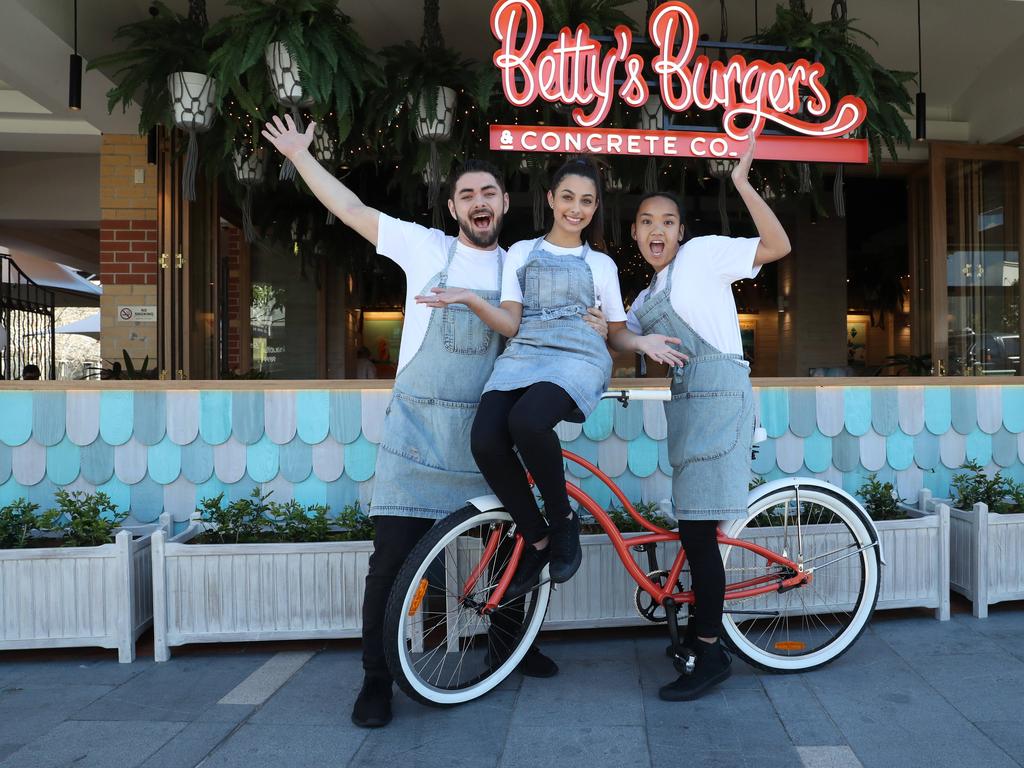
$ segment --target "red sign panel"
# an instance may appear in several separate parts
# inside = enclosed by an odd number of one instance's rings
[[[500,46],[493,56],[507,100],[516,107],[527,107],[538,99],[575,107],[571,115],[578,128],[491,126],[491,147],[496,150],[594,152],[605,154],[737,157],[751,136],[759,136],[768,123],[787,129],[798,136],[766,136],[758,142],[757,157],[765,159],[841,162],[868,162],[867,141],[845,138],[867,118],[863,100],[848,95],[835,104],[823,83],[825,67],[802,58],[791,64],[749,61],[739,54],[723,62],[696,54],[700,33],[696,14],[686,3],[674,0],[661,4],[651,16],[647,33],[657,52],[650,62],[632,51],[632,32],[624,25],[614,29],[614,44],[607,49],[592,37],[585,23],[574,32],[565,27],[542,52],[543,17],[537,0],[499,0],[492,10],[491,29]],[[693,107],[704,111],[723,110],[723,134],[677,131],[614,130],[597,128],[608,116],[616,97],[635,109],[644,106],[652,96],[644,71],[649,67],[657,79],[661,101],[668,111],[683,112]]]

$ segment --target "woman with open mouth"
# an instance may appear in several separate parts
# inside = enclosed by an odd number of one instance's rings
[[[498,359],[486,385],[472,430],[471,448],[478,467],[528,543],[505,597],[513,597],[531,590],[548,563],[551,582],[567,582],[580,566],[579,523],[566,493],[560,442],[553,428],[562,420],[581,421],[594,410],[611,377],[612,362],[604,339],[582,320],[588,307],[596,306],[602,310],[609,325],[626,323],[616,265],[610,257],[591,246],[603,247],[602,188],[598,167],[587,159],[570,160],[554,174],[547,197],[553,216],[552,228],[543,237],[520,242],[510,247],[503,274],[500,307],[472,307],[490,327],[510,338],[506,349]],[[683,358],[666,343],[679,341],[656,335],[641,338],[639,349],[661,363],[679,363]],[[547,521],[542,516],[527,477],[527,470],[542,494]]]

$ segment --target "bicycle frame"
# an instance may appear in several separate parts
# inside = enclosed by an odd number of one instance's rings
[[[647,533],[626,539],[603,508],[584,491],[571,483],[566,485],[569,496],[590,513],[611,541],[628,574],[659,606],[671,600],[677,604],[693,604],[694,596],[692,590],[674,591],[686,559],[685,551],[681,548],[671,567],[664,588],[652,581],[631,556],[628,548],[677,540],[678,533],[657,526],[641,516],[611,478],[587,460],[563,449],[564,458],[590,471],[610,489],[626,511]],[[725,536],[719,529],[718,540],[719,546],[736,546],[755,553],[767,561],[790,571],[794,575],[784,578],[776,573],[769,573],[737,583],[726,584],[725,601],[742,599],[793,588],[812,581],[813,575],[793,561],[759,545]],[[526,544],[518,532],[509,565],[488,601],[481,609],[485,614],[494,611],[502,601]],[[503,528],[491,532],[480,561],[465,583],[463,594],[468,594],[497,550],[501,538],[505,533]]]

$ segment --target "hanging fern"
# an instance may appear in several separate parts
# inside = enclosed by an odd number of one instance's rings
[[[637,32],[637,23],[621,8],[634,4],[635,0],[541,0],[540,4],[545,19],[545,32],[556,32],[565,27],[573,29],[586,22],[592,34],[611,34],[616,26],[623,25]]]

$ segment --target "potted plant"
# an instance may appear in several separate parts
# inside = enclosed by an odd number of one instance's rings
[[[876,473],[871,473],[856,492],[869,515],[876,523],[883,551],[889,556],[892,567],[883,568],[877,609],[917,607],[934,608],[937,620],[949,620],[949,593],[950,511],[946,504],[929,505],[930,494],[923,490],[916,506],[910,506],[899,496],[891,482],[880,482]],[[893,561],[895,556],[888,553],[901,553],[898,567]]]
[[[269,501],[270,495],[256,488],[250,496],[226,504],[223,495],[203,499],[187,529],[170,539],[161,531],[153,537],[154,630],[155,660],[168,661],[171,647],[184,644],[253,640],[358,637],[361,633],[360,598],[372,550],[372,523],[357,504],[345,508],[335,517],[325,505],[303,506],[293,500],[282,503]],[[181,585],[203,585],[195,589]]]
[[[213,125],[218,94],[217,82],[210,75],[210,52],[218,46],[219,38],[208,36],[202,3],[192,3],[188,16],[179,15],[159,0],[155,0],[150,8],[151,18],[121,26],[115,33],[115,40],[125,40],[126,47],[119,52],[98,58],[89,63],[89,69],[104,67],[117,68],[113,78],[120,83],[108,92],[108,108],[111,112],[118,103],[125,109],[135,100],[140,104],[139,134],[143,134],[158,125],[175,126],[187,132],[189,137],[182,187],[186,200],[195,201],[195,174],[198,158],[197,134],[208,132]]]
[[[211,71],[237,100],[243,110],[255,118],[266,121],[267,94],[272,95],[276,102],[291,109],[297,123],[301,123],[298,108],[310,108],[317,121],[331,112],[339,141],[344,142],[351,130],[356,112],[368,88],[383,86],[383,80],[378,60],[365,45],[353,26],[349,17],[340,11],[333,0],[230,0],[239,11],[210,28],[207,38],[222,40],[211,58]]]
[[[978,462],[968,460],[952,480],[953,500],[949,501],[951,522],[950,575],[951,588],[971,600],[973,615],[982,618],[987,616],[989,605],[1003,601],[1024,599],[1024,572],[1019,565],[1024,559],[1024,486],[997,472],[990,476]]]
[[[8,608],[0,613],[0,649],[53,648],[95,646],[118,649],[119,662],[128,663],[135,659],[135,640],[152,623],[151,563],[150,550],[153,527],[122,528],[127,513],[118,511],[105,493],[69,492],[63,489],[56,492],[56,507],[40,515],[38,505],[20,498],[0,508],[0,591]]]
[[[855,95],[867,104],[867,117],[861,128],[869,143],[872,159],[877,169],[881,161],[882,145],[886,147],[893,160],[897,158],[896,144],[910,145],[911,136],[904,117],[912,114],[911,98],[905,87],[916,75],[911,72],[891,70],[882,66],[862,44],[863,40],[878,42],[843,18],[815,22],[800,0],[790,0],[789,6],[778,4],[774,22],[753,38],[758,43],[783,46],[822,63],[827,71],[822,81],[834,96]],[[774,53],[765,58],[779,58]]]

